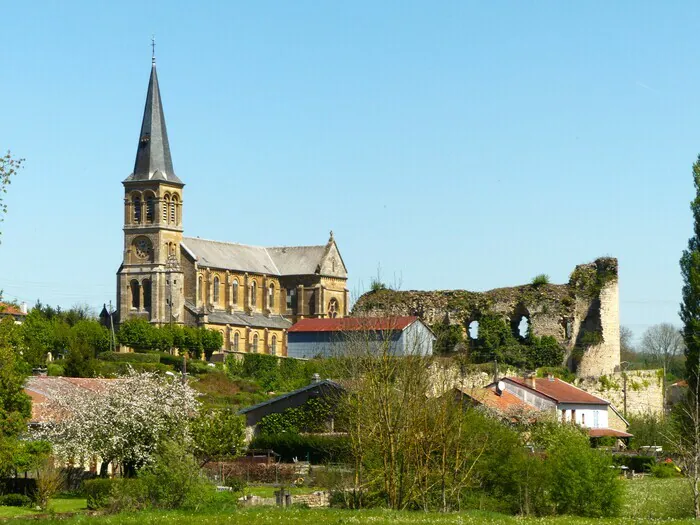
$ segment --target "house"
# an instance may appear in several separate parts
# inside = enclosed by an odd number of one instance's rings
[[[524,378],[518,377],[506,377],[483,388],[470,391],[457,390],[474,405],[480,405],[504,414],[524,408],[545,411],[553,411],[561,423],[574,423],[588,429],[589,436],[594,440],[605,437],[613,437],[627,442],[632,435],[626,432],[629,423],[608,400],[602,399],[557,378],[550,376],[546,378],[537,378],[529,376]]]
[[[294,391],[281,395],[255,405],[238,410],[238,414],[246,416],[246,439],[249,440],[256,435],[256,425],[265,417],[271,414],[283,412],[288,409],[300,407],[311,399],[325,398],[332,401],[337,399],[346,391],[341,385],[329,379],[321,380],[317,373],[313,378],[310,384]],[[332,417],[327,423],[328,430],[332,432],[334,428],[334,422]]]
[[[288,329],[288,356],[298,358],[310,358],[321,356],[347,355],[354,352],[365,353],[369,351],[379,353],[384,351],[396,355],[432,355],[433,347],[436,337],[428,326],[416,316],[406,316],[402,317],[353,317],[318,319],[302,319]]]
[[[28,315],[27,304],[23,302],[18,306],[12,304],[4,303],[0,302],[0,320],[1,320],[7,317],[10,317],[14,319],[15,323],[22,324]]]

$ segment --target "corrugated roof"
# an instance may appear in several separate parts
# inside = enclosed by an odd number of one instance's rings
[[[544,395],[559,403],[589,404],[604,405],[609,405],[609,402],[593,395],[557,378],[534,378],[535,384],[535,388],[530,387],[524,378],[518,377],[509,377],[504,379],[510,381],[526,388]]]
[[[318,319],[303,319],[299,321],[290,328],[288,332],[333,332],[354,331],[403,330],[419,318],[415,316],[405,316],[401,317],[353,317]]]

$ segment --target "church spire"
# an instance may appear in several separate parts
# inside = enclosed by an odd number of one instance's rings
[[[151,73],[148,88],[141,129],[133,173],[124,182],[154,180],[165,181],[177,184],[184,184],[174,173],[162,104],[157,76],[154,51],[153,53]]]

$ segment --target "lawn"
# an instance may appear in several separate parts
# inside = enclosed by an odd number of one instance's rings
[[[64,513],[78,512],[86,509],[87,503],[85,498],[65,498],[57,498],[52,500],[49,505],[49,512]],[[0,506],[0,519],[28,516],[34,516],[39,514],[43,514],[43,512],[24,507],[18,507]]]
[[[47,520],[41,523],[80,524],[84,523],[109,525],[124,524],[156,524],[166,522],[172,524],[212,525],[222,523],[241,525],[253,523],[260,525],[358,524],[367,523],[378,525],[415,525],[424,524],[447,525],[505,524],[520,525],[590,525],[602,523],[614,525],[629,525],[650,519],[667,519],[666,523],[698,523],[690,519],[692,515],[692,500],[688,483],[686,479],[646,479],[625,481],[625,495],[621,518],[603,520],[569,517],[541,518],[523,518],[477,511],[454,513],[395,512],[377,509],[373,510],[354,511],[333,509],[282,509],[271,507],[240,509],[234,508],[236,495],[224,493],[217,494],[218,503],[211,509],[203,508],[196,512],[176,511],[145,511],[108,516],[97,516],[77,515],[71,518]],[[0,518],[18,517],[10,523],[36,523],[36,519],[28,520],[20,517],[37,513],[28,509],[0,507]],[[52,505],[56,512],[73,512],[85,508],[85,499],[56,499]],[[249,492],[257,495],[269,497],[275,489],[271,487],[250,487]],[[314,489],[293,489],[293,491],[310,491]]]

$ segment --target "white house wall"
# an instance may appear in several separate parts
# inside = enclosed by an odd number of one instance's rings
[[[565,422],[572,422],[571,417],[573,409],[575,412],[575,423],[588,428],[608,428],[608,405],[574,404],[566,404],[562,403],[557,408],[557,414],[560,421],[562,418],[562,412],[564,412]]]

